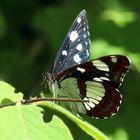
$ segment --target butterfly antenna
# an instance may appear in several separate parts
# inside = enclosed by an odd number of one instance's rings
[[[31,90],[31,92],[29,93],[31,93],[29,98],[31,99],[32,98],[36,96],[37,96],[38,93],[40,88],[40,85],[43,85],[44,81],[43,82],[42,78],[36,83],[35,84]]]

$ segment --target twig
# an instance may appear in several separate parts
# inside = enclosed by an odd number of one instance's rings
[[[79,99],[65,98],[33,98],[35,99],[31,98],[33,99],[21,100],[21,102],[20,100],[21,104],[29,104],[37,102],[50,101],[54,101],[69,102],[82,102],[80,103],[85,102],[90,102],[87,100]],[[0,109],[1,108],[9,106],[12,106],[18,104],[16,103],[20,101],[16,101],[17,102],[13,102],[5,104],[0,105]]]

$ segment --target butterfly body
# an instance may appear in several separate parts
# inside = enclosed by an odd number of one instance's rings
[[[50,73],[43,74],[44,80],[48,82],[49,87],[54,95],[54,97],[63,97],[77,99],[88,100],[88,102],[84,102],[78,103],[74,102],[72,103],[66,102],[65,104],[74,112],[86,113],[88,115],[95,118],[106,118],[111,116],[115,114],[118,110],[122,100],[122,96],[118,88],[122,83],[126,73],[128,72],[130,66],[130,62],[128,58],[124,56],[120,55],[112,55],[106,56],[92,60],[89,60],[90,52],[89,54],[90,48],[90,42],[88,28],[88,24],[85,10],[82,10],[73,23],[62,45],[59,50],[52,69]]]

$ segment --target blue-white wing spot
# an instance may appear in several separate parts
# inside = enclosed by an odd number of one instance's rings
[[[78,32],[76,31],[72,31],[70,34],[69,39],[70,37],[70,41],[74,42],[78,37]]]
[[[62,55],[63,55],[67,56],[67,52],[68,51],[64,50],[62,51]]]
[[[81,59],[77,53],[73,58],[76,63],[80,63],[81,61]]]
[[[90,41],[89,37],[90,37],[88,30],[88,24],[85,10],[82,10],[75,20],[74,21],[70,29],[69,30],[67,35],[64,41],[61,46],[56,58],[51,72],[54,78],[58,76],[57,75],[65,70],[78,64],[84,63],[88,61],[89,59],[89,53]]]
[[[77,45],[76,48],[77,50],[81,51],[83,47],[81,43]]]

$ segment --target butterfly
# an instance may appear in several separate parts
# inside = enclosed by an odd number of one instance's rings
[[[112,116],[118,112],[120,105],[122,101],[122,94],[118,89],[122,83],[124,78],[126,74],[130,68],[130,61],[127,57],[120,55],[110,55],[101,57],[93,60],[89,60],[90,54],[90,35],[88,29],[88,23],[85,10],[82,10],[76,18],[73,23],[69,31],[58,52],[51,71],[43,74],[43,78],[48,84],[51,91],[55,97],[59,98],[64,97],[72,99],[81,99],[86,102],[68,102],[59,103],[73,111],[74,112],[82,113],[86,114],[91,117],[103,119],[104,118],[108,118]]]

